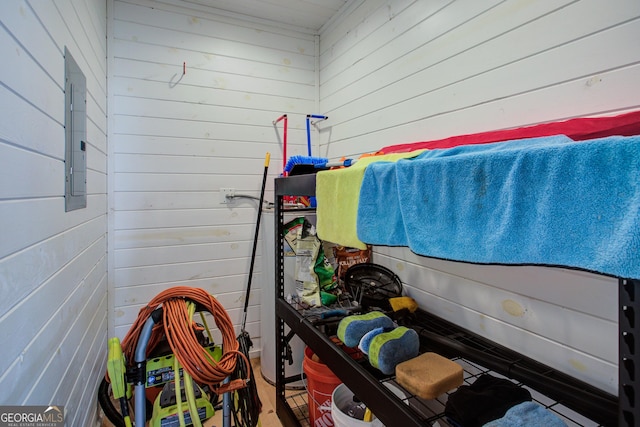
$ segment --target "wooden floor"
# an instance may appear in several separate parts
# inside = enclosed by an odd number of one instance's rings
[[[264,427],[283,427],[276,414],[275,407],[275,387],[264,380],[261,374],[260,363],[260,359],[256,358],[251,360],[253,367],[259,396],[262,403],[262,411],[260,415],[260,422],[259,426]],[[222,416],[222,411],[216,411],[215,415],[204,423],[203,426],[210,427],[223,427]],[[113,427],[113,425],[103,416],[102,427]]]

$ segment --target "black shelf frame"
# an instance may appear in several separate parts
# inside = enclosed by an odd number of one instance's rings
[[[640,424],[640,322],[640,280],[634,279],[619,279],[619,390],[618,394],[619,398],[619,426],[632,427]]]
[[[408,405],[397,397],[364,367],[339,348],[333,341],[297,312],[284,298],[284,252],[283,225],[285,209],[284,196],[315,196],[315,174],[295,176],[276,178],[274,185],[275,207],[275,265],[276,377],[276,412],[284,426],[298,427],[302,425],[286,400],[285,390],[286,384],[301,380],[301,375],[285,377],[286,343],[285,324],[303,340],[327,365],[381,420],[386,425],[424,426],[425,422],[412,406]],[[632,427],[640,423],[640,280],[619,278],[619,397],[611,396],[577,380],[574,385],[590,389],[607,405],[612,405],[617,406],[617,426]],[[532,364],[538,363],[511,351],[509,355]],[[548,373],[534,373],[538,382],[543,383]],[[448,346],[444,344],[438,349],[446,355]],[[563,374],[553,371],[554,376],[560,376],[564,380]],[[610,417],[605,422],[598,420],[603,425],[609,425]],[[488,341],[483,341],[494,348],[499,347]],[[566,401],[571,402],[572,397],[568,395]],[[576,406],[584,406],[584,401]],[[473,337],[482,341],[481,337]]]

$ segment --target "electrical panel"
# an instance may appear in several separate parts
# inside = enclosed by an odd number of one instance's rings
[[[69,211],[86,207],[86,152],[87,148],[86,137],[86,79],[82,71],[71,55],[69,50],[65,48],[65,147],[65,210]]]

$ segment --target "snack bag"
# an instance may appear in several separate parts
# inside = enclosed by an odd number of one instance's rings
[[[334,289],[338,286],[336,274],[334,269],[329,260],[325,255],[324,247],[321,244],[319,251],[318,257],[314,266],[314,270],[318,278],[319,285],[322,291],[330,291]]]

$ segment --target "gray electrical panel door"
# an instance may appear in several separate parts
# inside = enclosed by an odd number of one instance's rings
[[[87,147],[86,140],[86,78],[66,47],[65,48],[65,133],[66,141],[65,164],[65,209],[68,211],[86,207],[86,151]]]

